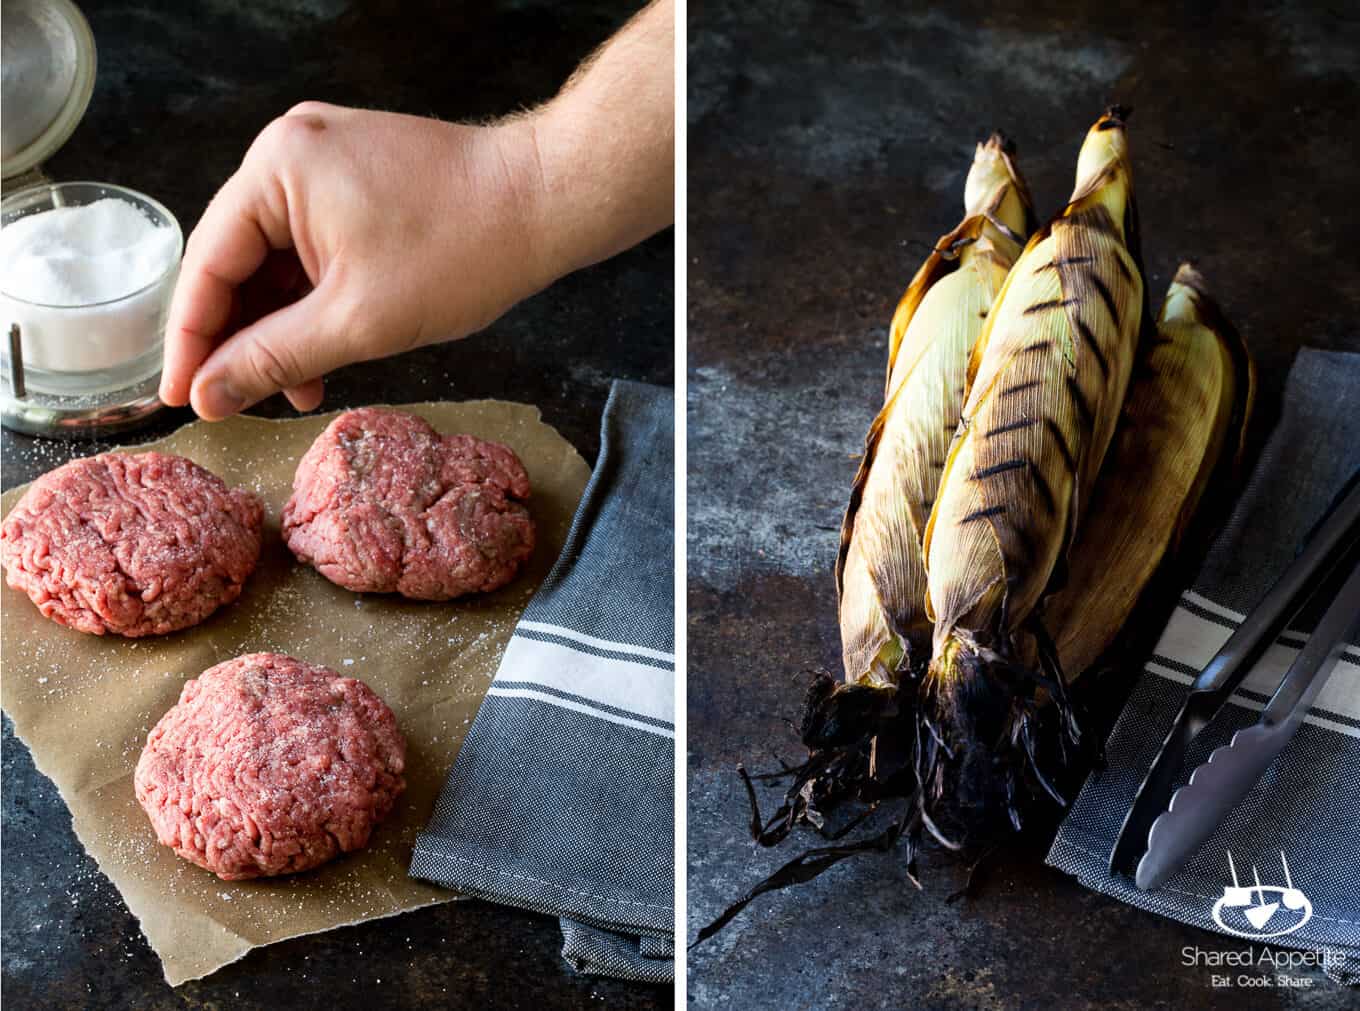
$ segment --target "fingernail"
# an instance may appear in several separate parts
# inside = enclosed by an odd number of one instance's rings
[[[245,406],[245,399],[234,390],[226,379],[215,379],[204,384],[200,396],[200,414],[207,418],[224,418],[237,413]]]

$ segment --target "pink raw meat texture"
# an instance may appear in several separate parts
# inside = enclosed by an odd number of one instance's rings
[[[129,637],[164,634],[194,625],[239,596],[260,555],[263,507],[258,497],[244,489],[230,489],[220,478],[184,457],[150,452],[134,454],[110,453],[72,461],[38,478],[11,511],[0,529],[0,554],[10,586],[27,594],[48,619],[97,636],[109,631]]]
[[[446,600],[466,594],[493,590],[508,583],[534,548],[535,528],[525,503],[530,495],[530,481],[520,461],[509,448],[468,435],[442,435],[419,417],[395,410],[364,408],[342,413],[321,433],[300,462],[282,518],[284,536],[293,553],[339,586],[358,592],[394,592],[419,600]]]
[[[363,682],[284,655],[256,652],[218,664],[184,685],[180,698],[151,731],[134,775],[136,798],[148,814],[159,841],[184,858],[228,881],[307,871],[343,853],[363,848],[404,789],[405,742],[389,707]]]

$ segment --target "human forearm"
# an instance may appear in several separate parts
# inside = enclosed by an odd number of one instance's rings
[[[634,245],[674,221],[674,8],[672,0],[654,0],[582,65],[554,99],[526,119],[535,153],[537,198],[534,210],[537,257],[553,278],[600,261]]]

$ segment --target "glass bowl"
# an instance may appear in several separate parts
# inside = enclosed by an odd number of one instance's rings
[[[137,290],[113,299],[77,305],[50,305],[21,298],[5,290],[7,279],[0,276],[0,356],[7,396],[24,396],[26,390],[72,398],[105,395],[133,387],[143,387],[160,373],[165,322],[183,251],[183,236],[177,220],[164,205],[134,190],[106,182],[63,182],[32,185],[0,199],[0,229],[26,216],[60,207],[81,206],[112,197],[130,204],[154,223],[174,230],[174,260],[159,277]],[[16,388],[16,362],[10,357],[17,325],[23,384]]]

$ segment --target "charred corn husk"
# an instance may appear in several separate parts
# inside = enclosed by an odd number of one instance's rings
[[[1190,264],[1183,264],[1171,284],[1158,320],[1156,336],[1142,344],[1125,402],[1124,411],[1072,549],[1067,586],[1047,603],[1044,620],[1064,672],[1075,680],[1112,644],[1167,552],[1173,551],[1215,473],[1238,466],[1254,394],[1254,370],[1241,338],[1207,293],[1203,278]]]
[[[965,754],[959,775],[988,795],[963,802],[986,807],[1016,751],[1026,757],[1041,785],[1057,796],[1036,763],[1032,703],[1042,679],[1022,662],[1021,629],[1061,576],[1069,547],[1119,418],[1143,323],[1145,297],[1123,112],[1113,107],[1090,128],[1079,155],[1074,192],[1066,208],[1032,238],[1008,277],[978,340],[969,365],[971,382],[961,425],[951,447],[925,536],[928,617],[934,621],[933,654],[922,692],[921,715],[939,742],[921,772],[922,784],[933,779],[940,754],[981,745],[984,752]],[[1063,713],[1070,737],[1077,736],[1069,708]],[[997,740],[1006,757],[986,750]],[[1008,778],[1004,787],[1012,797],[1016,782]],[[932,792],[947,792],[938,780]]]
[[[930,625],[924,614],[925,578],[922,538],[946,453],[962,412],[969,354],[1029,230],[1032,213],[1028,194],[1003,137],[996,135],[978,146],[965,188],[965,218],[953,232],[943,236],[902,297],[891,323],[885,404],[871,425],[844,519],[836,571],[846,681],[876,687],[895,685],[902,670],[929,657]]]
[[[1067,547],[1114,430],[1131,371],[1142,318],[1143,285],[1136,247],[1131,176],[1122,117],[1113,109],[1091,128],[1080,155],[1075,193],[1064,211],[1030,241],[1007,281],[974,349],[970,367],[973,377],[962,426],[953,441],[924,539],[928,575],[927,612],[935,623],[931,677],[948,685],[964,675],[964,661],[991,652],[1005,654],[1012,636],[1042,598]]]

